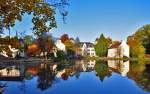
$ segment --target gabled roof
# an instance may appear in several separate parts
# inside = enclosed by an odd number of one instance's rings
[[[118,48],[121,44],[121,42],[115,42],[111,44],[109,48],[109,49]]]
[[[94,44],[89,42],[80,42],[81,48],[85,43],[87,47],[94,47]]]

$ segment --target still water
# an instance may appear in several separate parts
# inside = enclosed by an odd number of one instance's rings
[[[82,60],[80,61],[68,62],[56,64],[37,64],[31,65],[33,64],[15,65],[0,65],[0,88],[1,94],[150,94],[150,66],[144,64],[144,63],[140,62],[118,61],[96,61],[88,60],[90,61]]]

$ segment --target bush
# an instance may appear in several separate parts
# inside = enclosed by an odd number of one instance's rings
[[[73,58],[75,55],[75,51],[74,51],[71,49],[67,49],[67,57],[69,58]]]
[[[57,61],[61,61],[66,59],[66,54],[62,51],[57,51],[57,57],[53,60]]]

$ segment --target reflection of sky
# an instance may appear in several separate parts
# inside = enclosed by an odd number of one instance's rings
[[[52,32],[53,35],[58,37],[64,33],[67,33],[72,37],[80,36],[81,41],[94,41],[96,37],[97,37],[101,34],[99,33],[104,33],[104,35],[112,37],[114,39],[124,40],[127,36],[132,34],[134,32],[140,27],[144,24],[150,23],[150,11],[149,13],[150,7],[150,0],[70,0],[69,13],[67,17],[67,24],[63,24],[62,20],[60,16],[57,16],[58,28],[59,29],[53,29]],[[20,23],[17,24],[12,30],[24,31],[31,32],[31,30],[29,29],[32,25],[30,23],[31,20],[30,17],[25,16],[24,21]]]
[[[37,89],[37,77],[36,77],[31,80],[26,80],[24,86],[23,83],[15,82],[8,83],[8,87],[4,93],[7,94],[43,94],[148,94],[138,87],[136,83],[132,80],[131,80],[126,77],[122,77],[121,75],[114,73],[111,74],[113,75],[108,78],[105,78],[103,82],[101,82],[99,78],[95,76],[95,72],[82,72],[80,75],[79,79],[77,79],[74,75],[73,77],[69,77],[69,79],[64,81],[65,80],[60,80],[58,83],[54,84],[48,89],[44,91],[42,91],[39,89]],[[25,87],[24,88],[24,89],[21,88]]]

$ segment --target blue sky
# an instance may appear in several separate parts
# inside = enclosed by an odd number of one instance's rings
[[[70,0],[70,5],[68,9],[69,13],[67,17],[66,24],[64,24],[61,18],[61,16],[57,16],[57,18],[58,28],[56,29],[51,30],[52,35],[56,37],[60,37],[62,34],[66,33],[71,37],[79,37],[81,41],[88,41],[92,42],[102,33],[106,36],[111,38],[115,40],[126,40],[126,37],[132,34],[139,28],[145,24],[149,24],[150,22],[150,0]],[[31,18],[27,16],[26,16],[23,21],[23,22],[17,24],[12,30],[26,31],[30,34],[32,33],[29,33],[33,31],[27,28],[31,28],[32,26],[31,22],[30,24]]]

